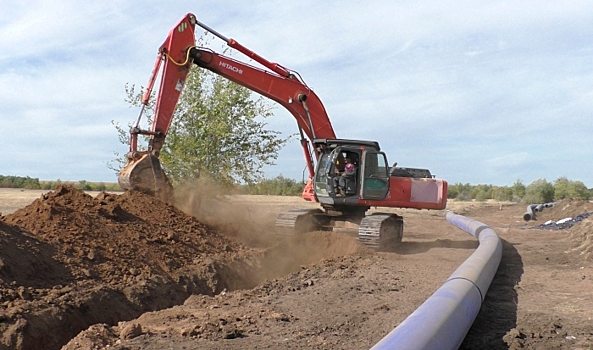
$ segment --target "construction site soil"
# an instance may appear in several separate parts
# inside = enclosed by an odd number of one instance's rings
[[[316,208],[316,204],[289,197],[203,195],[186,188],[179,193],[174,206],[138,192],[88,194],[65,185],[49,192],[0,191],[0,296],[0,349],[311,349],[370,349],[425,301],[478,246],[478,240],[445,221],[445,211],[393,210],[405,218],[404,242],[392,252],[376,252],[363,247],[345,228],[300,235],[289,241],[278,242],[273,234],[276,214],[296,206]],[[591,202],[564,200],[538,214],[537,221],[523,222],[524,205],[511,203],[471,202],[449,202],[448,209],[490,225],[503,241],[503,258],[480,311],[460,349],[593,349],[593,218],[588,218],[566,230],[553,231],[532,228],[548,220],[558,220],[593,211]],[[7,196],[32,194],[15,205]]]

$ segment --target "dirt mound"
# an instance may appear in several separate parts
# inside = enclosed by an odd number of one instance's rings
[[[543,211],[536,214],[536,218],[538,222],[544,222],[548,220],[552,220],[557,221],[566,218],[572,218],[580,214],[591,212],[593,212],[593,203],[583,200],[564,199],[557,202],[553,207],[549,208],[544,208]]]
[[[266,303],[261,300],[274,300],[289,294],[296,294],[314,287],[322,280],[345,281],[368,267],[374,260],[369,260],[359,256],[343,256],[322,260],[309,266],[300,268],[299,271],[278,279],[269,280],[249,291],[238,291],[223,293],[213,297],[195,295],[188,298],[183,305],[154,313],[148,313],[135,320],[120,323],[116,326],[96,325],[81,333],[63,348],[69,350],[77,350],[89,345],[108,346],[119,349],[144,348],[140,345],[127,347],[131,344],[116,346],[123,341],[142,341],[142,336],[148,337],[163,334],[188,340],[195,339],[215,341],[225,339],[233,339],[259,335],[280,324],[292,324],[300,319],[291,310],[283,312],[276,309],[276,303]],[[402,288],[403,283],[395,280],[393,288]],[[187,347],[201,348],[200,344],[195,343]],[[161,324],[163,319],[171,320],[165,325]],[[347,333],[343,330],[339,333]]]
[[[593,217],[589,217],[578,224],[574,226],[569,230],[571,237],[575,243],[575,248],[570,251],[576,252],[586,260],[593,260]]]
[[[240,288],[251,282],[241,280],[241,259],[249,259],[250,251],[175,208],[152,197],[133,191],[120,195],[101,193],[95,198],[69,186],[62,186],[36,200],[30,205],[0,219],[0,303],[4,308],[0,312],[0,331],[3,335],[0,345],[15,349],[58,348],[80,331],[92,324],[100,322],[112,323],[118,320],[136,317],[144,311],[160,309],[180,303],[193,293],[213,295],[227,288]]]
[[[365,250],[357,241],[329,232],[311,233],[266,249],[251,249],[171,205],[139,192],[129,191],[121,195],[102,193],[95,197],[69,186],[60,186],[55,191],[47,193],[28,206],[0,218],[0,305],[0,349],[58,349],[83,330],[94,324],[114,325],[121,321],[130,320],[144,313],[181,304],[190,295],[215,295],[221,292],[252,288],[264,281],[298,271],[303,266],[327,257],[361,253]],[[247,237],[251,226],[247,225],[239,236]],[[230,237],[237,237],[236,224]]]
[[[95,198],[71,187],[62,186],[34,202],[29,206],[7,216],[3,219],[5,223],[27,230],[40,241],[56,248],[55,258],[71,271],[73,278],[78,280],[91,278],[108,284],[146,279],[155,274],[172,276],[176,270],[193,263],[199,258],[225,252],[236,252],[243,248],[173,207],[145,194],[131,191],[120,195],[102,193]],[[42,280],[47,279],[41,274],[37,274]]]
[[[589,201],[583,200],[565,199],[557,202],[552,208],[546,208],[541,212],[537,213],[536,217],[538,222],[543,223],[549,220],[556,222],[569,218],[579,218],[579,221],[570,221],[565,225],[575,246],[571,251],[579,254],[586,260],[593,260],[593,217],[588,217],[582,214],[587,214],[593,212],[593,204]],[[540,225],[542,229],[547,229],[545,225]],[[551,224],[552,229],[559,225]],[[580,216],[584,216],[581,220]]]

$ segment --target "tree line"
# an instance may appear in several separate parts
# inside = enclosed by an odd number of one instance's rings
[[[78,189],[86,191],[122,191],[121,187],[116,183],[92,182],[84,180],[73,182],[65,182],[59,179],[55,181],[41,181],[37,178],[17,176],[6,176],[0,175],[0,188],[15,188],[35,190],[53,190],[60,185],[70,185]],[[271,179],[265,179],[249,184],[236,185],[232,187],[225,187],[229,193],[256,195],[300,196],[304,188],[305,184],[299,181],[280,175]]]
[[[8,176],[0,175],[0,188],[17,188],[35,190],[53,190],[60,185],[70,185],[78,189],[86,191],[121,191],[121,189],[117,183],[91,182],[85,180],[81,180],[76,182],[64,182],[59,179],[55,181],[40,181],[39,178],[32,178],[28,176],[24,177],[20,176]]]
[[[491,199],[499,201],[509,201],[530,204],[534,204],[547,203],[569,198],[576,199],[589,200],[593,195],[593,189],[588,189],[583,182],[570,180],[565,177],[560,177],[553,182],[549,182],[545,179],[538,179],[526,185],[520,180],[516,180],[512,186],[474,185],[458,183],[448,185],[448,199],[454,199],[460,201],[485,201]]]
[[[305,184],[296,180],[284,177],[282,174],[272,179],[265,179],[256,183],[242,185],[238,187],[237,192],[240,193],[254,195],[269,195],[292,196],[300,196],[304,188]]]
[[[476,185],[457,183],[448,185],[448,199],[454,199],[458,201],[484,201],[488,200],[507,201],[530,204],[547,203],[567,198],[587,200],[593,198],[593,189],[588,189],[583,182],[570,180],[565,177],[561,177],[552,182],[542,179],[538,179],[526,185],[520,180],[516,180],[512,186],[500,186],[480,184]],[[91,182],[84,180],[76,182],[63,182],[59,179],[55,181],[41,181],[37,178],[14,176],[6,176],[0,175],[0,188],[15,188],[49,190],[53,190],[59,185],[67,184],[86,191],[122,191],[117,183]],[[259,195],[300,196],[305,186],[303,182],[280,175],[274,178],[265,179],[247,184],[236,185],[229,189],[229,193]]]

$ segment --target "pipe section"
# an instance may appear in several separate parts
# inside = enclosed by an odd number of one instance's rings
[[[528,205],[526,211],[523,215],[523,217],[524,221],[528,221],[535,220],[535,209],[536,205]]]
[[[536,204],[532,204],[527,206],[526,212],[522,215],[525,222],[526,221],[536,220],[536,213],[538,212],[542,212],[544,208],[550,208],[554,206],[556,202],[549,202],[551,203]]]
[[[446,219],[452,224],[478,238],[480,245],[476,250],[447,280],[440,288],[406,319],[372,348],[372,350],[395,349],[458,349],[476,317],[500,262],[502,254],[502,244],[499,238],[491,228],[481,222],[447,211]]]

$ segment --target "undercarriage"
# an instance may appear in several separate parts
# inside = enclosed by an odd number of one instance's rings
[[[359,241],[368,247],[379,250],[391,250],[402,242],[403,234],[403,218],[397,214],[389,213],[375,213],[365,216],[365,212],[370,208],[362,207],[327,207],[323,209],[296,208],[278,215],[276,221],[276,234],[278,238],[284,239],[308,232],[317,231],[333,231],[348,234],[357,237]]]

